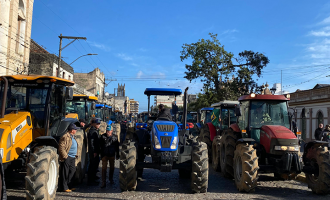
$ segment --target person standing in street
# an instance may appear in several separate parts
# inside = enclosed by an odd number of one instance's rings
[[[59,185],[61,189],[65,192],[71,192],[76,189],[72,187],[72,179],[76,170],[75,164],[75,160],[77,156],[78,143],[77,142],[75,138],[75,135],[78,128],[77,128],[75,124],[71,123],[68,128],[68,129],[67,133],[62,136],[59,142],[59,147],[58,152],[59,150],[60,170],[60,178]]]
[[[101,121],[97,118],[94,118],[92,121],[91,128],[89,129],[88,136],[88,147],[89,159],[88,178],[88,184],[91,185],[97,185],[98,183],[96,174],[98,169],[99,163],[99,154],[100,150],[99,139],[99,129]]]
[[[79,119],[80,127],[81,125],[82,129],[86,130],[85,129],[86,123],[85,119],[81,119],[83,118]]]
[[[106,129],[106,133],[102,134],[100,140],[101,151],[102,167],[102,183],[101,188],[105,188],[106,186],[106,176],[108,163],[108,161],[110,166],[109,171],[109,180],[112,185],[114,183],[113,178],[114,171],[115,157],[115,155],[118,160],[119,158],[119,144],[118,139],[116,135],[113,135],[113,130],[111,130],[111,125],[108,125]]]
[[[320,123],[318,128],[316,129],[314,134],[315,140],[321,140],[322,135],[323,131],[323,125],[324,124]]]

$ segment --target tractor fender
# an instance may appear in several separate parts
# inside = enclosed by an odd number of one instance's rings
[[[252,144],[250,143],[255,142],[255,140],[251,138],[241,138],[237,140],[236,145],[237,146],[239,144],[246,144],[244,143]]]
[[[216,129],[214,125],[210,122],[208,123],[207,124],[209,128],[210,133],[210,137],[211,143],[216,135]]]
[[[236,124],[231,124],[230,127],[234,132],[238,132],[239,134],[241,132],[239,126],[235,123]]]
[[[50,146],[55,148],[58,149],[58,143],[54,137],[50,136],[40,136],[35,139],[36,143],[33,148],[40,146]]]

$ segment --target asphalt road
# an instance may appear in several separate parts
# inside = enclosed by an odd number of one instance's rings
[[[144,169],[143,179],[139,179],[136,191],[125,192],[121,192],[118,179],[119,175],[119,162],[116,161],[115,179],[115,184],[111,185],[108,183],[106,188],[102,189],[98,186],[87,186],[85,179],[83,184],[79,185],[75,192],[69,193],[57,192],[56,199],[142,199],[300,199],[330,199],[330,195],[324,196],[314,195],[309,188],[308,190],[307,184],[297,181],[281,181],[273,177],[272,174],[261,174],[259,179],[258,186],[255,192],[250,194],[238,192],[236,188],[233,180],[225,179],[217,172],[210,169],[209,178],[209,188],[207,193],[201,194],[192,194],[190,187],[190,179],[180,179],[177,170],[167,173],[162,173],[157,170],[151,169]],[[24,184],[24,173],[7,176],[8,198],[9,200],[14,199],[21,200],[25,199]]]

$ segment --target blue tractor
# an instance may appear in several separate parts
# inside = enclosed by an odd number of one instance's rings
[[[194,193],[203,193],[207,192],[208,184],[208,173],[209,167],[207,145],[203,142],[197,141],[197,137],[193,137],[186,128],[185,125],[183,130],[179,131],[179,126],[176,122],[158,118],[149,116],[147,129],[135,131],[132,135],[126,137],[126,139],[122,146],[120,157],[120,173],[119,177],[121,190],[126,191],[135,190],[137,185],[137,177],[142,176],[144,168],[149,168],[158,169],[162,172],[170,172],[174,169],[177,169],[180,177],[191,178],[191,188]],[[159,88],[147,88],[144,93],[144,94],[148,96],[148,113],[150,113],[150,95],[170,95],[177,96],[182,93],[181,89]],[[184,95],[184,107],[183,124],[187,124],[187,94],[188,88],[186,88]],[[145,156],[150,156],[153,162],[145,162]]]

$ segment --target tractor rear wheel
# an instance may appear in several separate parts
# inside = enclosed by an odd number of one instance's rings
[[[136,162],[136,148],[134,144],[134,142],[130,142],[130,140],[126,140],[122,147],[120,158],[120,172],[119,176],[120,188],[123,191],[128,191],[135,190],[137,185],[137,181]]]
[[[329,194],[330,192],[330,154],[327,147],[324,147],[320,146],[322,147],[317,147],[316,154],[317,152],[316,158],[315,167],[317,167],[319,171],[318,175],[316,174],[310,174],[306,173],[306,178],[308,186],[312,191],[313,192],[317,194]]]
[[[208,158],[207,145],[203,142],[198,142],[193,144],[192,155],[192,164],[191,183],[191,187],[194,193],[205,193],[207,192],[208,184],[208,178],[209,166]]]
[[[227,178],[233,178],[234,174],[233,169],[233,164],[234,154],[237,138],[238,140],[237,134],[234,133],[232,129],[227,129],[224,133],[220,140],[220,146],[219,150],[220,154],[220,166],[222,175]]]
[[[210,132],[209,127],[206,123],[201,130],[200,132],[199,139],[202,142],[206,143],[208,151],[208,153],[209,161],[211,162],[212,157],[211,153],[212,155],[212,142],[210,136]]]
[[[32,152],[30,155],[30,161],[27,165],[27,171],[25,179],[26,191],[27,199],[42,199],[51,200],[55,198],[56,192],[58,186],[59,168],[57,149],[53,147],[47,146],[35,147],[33,154]]]
[[[76,164],[76,170],[74,178],[74,181],[77,183],[82,183],[83,179],[84,179],[87,166],[87,142],[84,136],[84,134],[83,130],[78,130],[75,136],[76,140],[78,144],[78,148],[77,153],[78,157],[75,162]]]
[[[245,144],[238,144],[235,151],[234,162],[234,176],[235,182],[237,189],[241,192],[254,192],[257,185],[258,175],[258,168],[259,170],[258,162],[258,158],[256,154],[256,150],[253,147],[253,145]]]
[[[219,172],[221,171],[220,164],[220,152],[219,147],[220,149],[220,145],[221,135],[220,137],[219,135],[215,137],[212,144],[212,167],[215,171]]]

